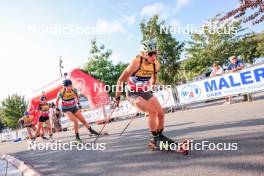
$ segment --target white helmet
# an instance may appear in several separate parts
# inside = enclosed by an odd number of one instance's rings
[[[153,52],[157,51],[157,43],[156,39],[147,39],[149,40],[142,41],[140,45],[140,51],[142,52],[146,52],[150,53],[148,52]]]

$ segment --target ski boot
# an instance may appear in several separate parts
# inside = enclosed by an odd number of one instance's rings
[[[182,140],[181,140],[177,142],[167,137],[162,134],[161,134],[158,139],[159,141],[161,150],[165,150],[164,149],[169,151],[173,151],[181,153],[184,155],[188,155],[189,151],[189,149],[190,141],[186,139]]]
[[[167,137],[163,135],[159,135],[159,136],[151,140],[150,139],[149,145],[148,145],[151,150],[168,151],[170,151],[180,153],[184,155],[188,155],[189,150],[188,149],[189,141],[187,140],[183,140],[182,142],[178,142],[178,143]]]
[[[82,143],[82,141],[79,136],[76,136],[76,138],[74,142],[76,143],[74,144],[78,144]]]
[[[44,140],[50,140],[48,138],[43,135],[41,135],[41,138]]]
[[[51,134],[49,137],[49,142],[54,143],[52,142],[56,142],[55,141],[52,136]]]
[[[176,143],[174,140],[169,138],[162,134],[160,134],[158,139],[159,141],[163,141],[164,143],[168,143],[169,145],[173,143]]]
[[[32,145],[36,144],[36,138],[34,137],[32,137],[29,141],[30,146],[34,146]]]
[[[90,133],[89,136],[97,136],[101,134],[99,133],[90,127],[89,129],[88,129]]]

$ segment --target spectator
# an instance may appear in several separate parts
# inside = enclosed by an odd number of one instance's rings
[[[241,70],[245,68],[245,64],[240,60],[238,60],[236,56],[231,56],[229,60],[230,60],[230,63],[227,68],[228,73],[232,72],[236,72]],[[252,95],[250,94],[244,94],[243,97],[244,97],[244,101],[252,101]],[[230,105],[230,97],[226,97],[226,103],[229,103]]]
[[[228,72],[236,72],[245,68],[245,67],[244,63],[240,60],[238,60],[236,56],[231,56],[229,60],[230,60],[230,63],[227,68]]]
[[[223,74],[224,74],[224,72],[221,66],[217,63],[213,63],[212,68],[213,66],[213,71],[211,72],[210,77],[219,76]]]

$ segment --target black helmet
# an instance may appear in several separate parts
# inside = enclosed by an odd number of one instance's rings
[[[67,79],[63,81],[63,85],[66,86],[71,86],[72,85],[72,81],[68,79]]]
[[[42,97],[41,95],[40,101],[43,101],[47,99],[47,97],[43,95]]]

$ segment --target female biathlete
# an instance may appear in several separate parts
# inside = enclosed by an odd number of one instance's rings
[[[81,142],[82,142],[79,136],[79,126],[78,121],[79,121],[89,130],[91,134],[98,135],[100,134],[91,128],[91,127],[86,121],[84,117],[79,109],[77,105],[80,105],[78,93],[76,89],[72,87],[72,81],[68,79],[67,79],[63,81],[63,87],[61,91],[58,94],[56,102],[56,106],[58,109],[59,101],[60,99],[61,101],[61,108],[63,113],[73,122],[74,126],[75,133],[76,137],[76,142],[80,143]]]
[[[35,139],[39,135],[41,130],[43,131],[42,138],[44,138],[44,132],[43,123],[45,123],[47,127],[47,130],[49,134],[49,138],[52,142],[53,141],[52,137],[52,133],[51,124],[49,118],[49,108],[50,108],[48,103],[47,102],[47,98],[43,95],[42,97],[41,95],[40,101],[40,105],[39,103],[37,110],[35,110],[40,112],[40,114],[38,124],[38,128],[36,133],[35,135]]]
[[[33,116],[29,114],[30,113],[26,111],[25,113],[24,111],[24,116],[18,120],[16,127],[16,132],[18,129],[19,124],[21,124],[23,128],[26,128],[28,133],[28,137],[30,140],[34,140],[35,138],[33,137],[32,130],[35,131],[36,131],[36,128],[33,123],[34,122],[34,118]]]
[[[148,120],[148,124],[152,137],[149,144],[153,144],[154,146],[159,147],[160,141],[171,143],[175,142],[171,139],[170,139],[162,134],[164,127],[164,113],[162,108],[157,98],[153,96],[151,89],[155,83],[157,79],[157,73],[160,69],[160,65],[157,59],[157,55],[156,42],[153,40],[146,40],[141,43],[140,48],[140,54],[134,58],[128,66],[123,72],[119,78],[117,84],[117,88],[115,100],[116,105],[119,104],[122,86],[125,81],[127,81],[127,88],[126,92],[128,100],[141,111],[148,113],[149,117]]]

